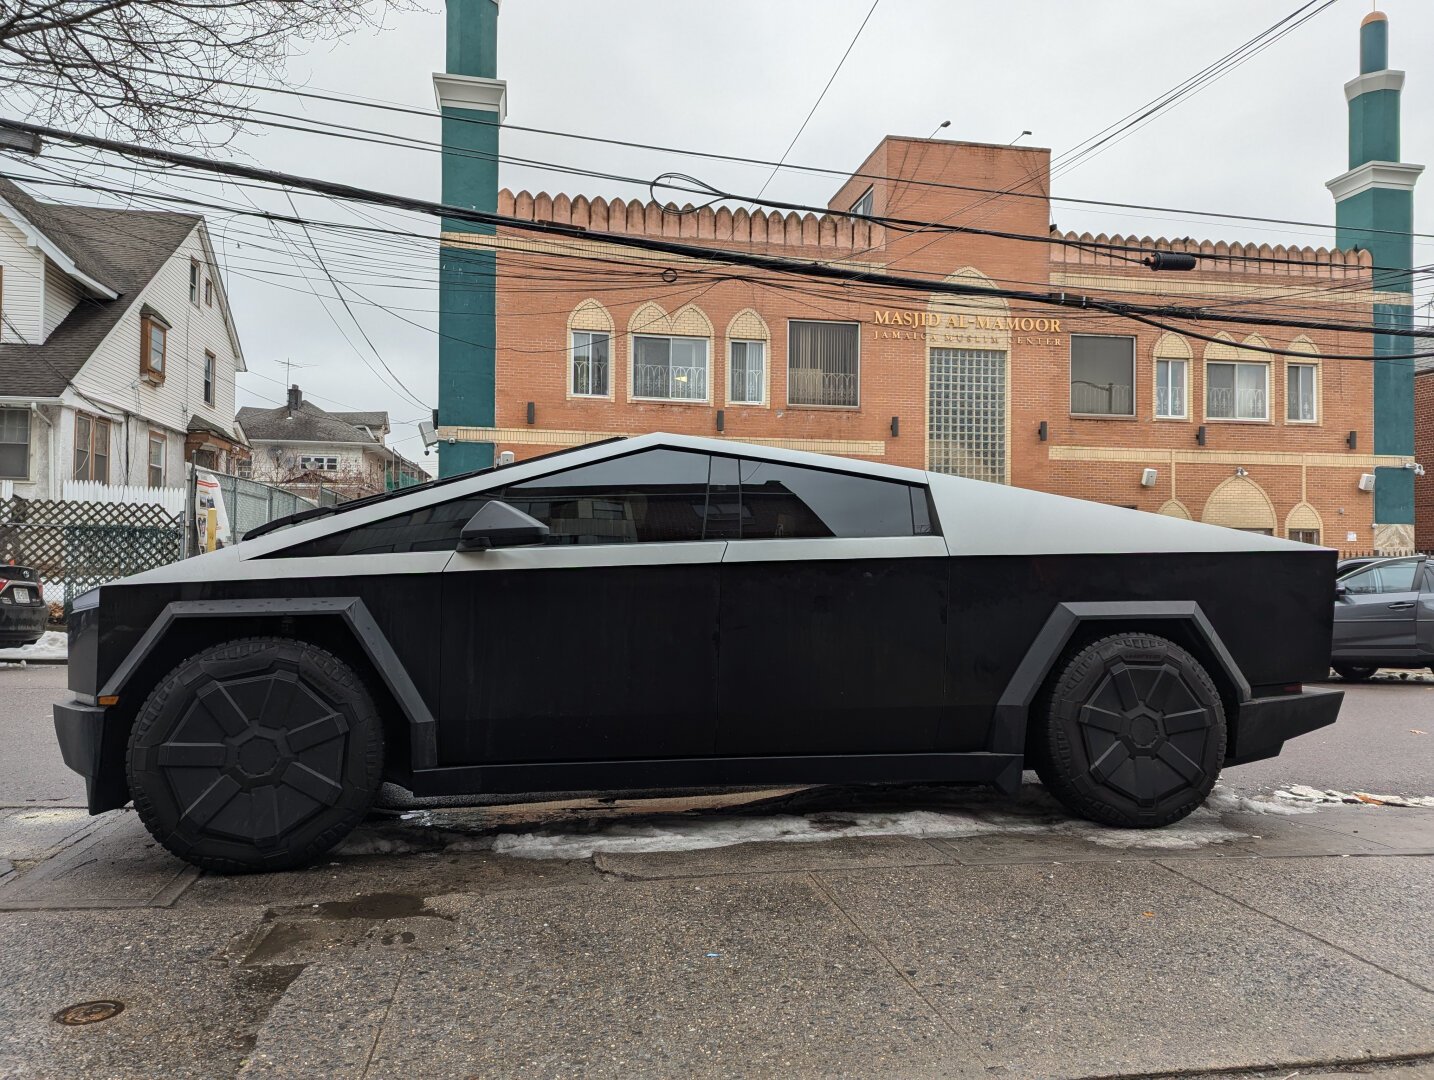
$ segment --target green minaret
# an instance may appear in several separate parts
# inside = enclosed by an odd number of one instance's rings
[[[1400,163],[1400,95],[1406,73],[1388,68],[1388,19],[1378,10],[1365,17],[1360,28],[1360,75],[1345,85],[1349,114],[1349,170],[1326,184],[1336,201],[1337,246],[1344,248],[1368,249],[1376,266],[1374,320],[1376,326],[1412,328],[1413,188],[1424,166]],[[1413,455],[1413,362],[1392,360],[1375,363],[1373,452],[1378,455]],[[1397,468],[1378,468],[1374,495],[1375,547],[1385,553],[1413,551],[1413,471]],[[1374,338],[1374,353],[1387,356],[1411,352],[1411,339],[1378,334]]]
[[[496,78],[497,28],[500,0],[447,0],[446,73],[434,74],[435,91],[442,114],[442,197],[444,202],[494,213],[497,208],[499,129],[506,115],[506,83]],[[442,225],[445,238],[440,247],[439,379],[437,421],[439,426],[492,427],[495,421],[495,255],[491,249],[476,249],[454,242],[454,234],[494,234],[494,228],[445,219]],[[439,441],[439,476],[447,476],[493,465],[492,443]]]

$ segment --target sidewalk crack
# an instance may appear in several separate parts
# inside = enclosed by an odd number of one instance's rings
[[[408,959],[406,955],[400,961],[399,968],[392,993],[384,1008],[383,1014],[376,1027],[374,1037],[360,1075],[360,1080],[367,1077],[370,1073],[374,1057],[390,1014],[400,990]]]

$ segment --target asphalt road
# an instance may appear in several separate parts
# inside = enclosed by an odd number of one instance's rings
[[[1347,693],[1338,723],[1288,743],[1280,757],[1226,770],[1224,784],[1249,793],[1268,793],[1285,785],[1304,784],[1318,788],[1406,795],[1434,795],[1434,683],[1381,678],[1378,682],[1351,685],[1335,680],[1325,685]],[[84,783],[62,764],[54,740],[49,706],[65,697],[66,668],[61,664],[23,668],[0,666],[0,730],[4,731],[8,753],[0,755],[0,806],[35,805],[84,805]]]

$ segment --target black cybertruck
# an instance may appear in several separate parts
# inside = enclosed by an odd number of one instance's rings
[[[607,442],[283,519],[235,546],[103,586],[76,601],[70,629],[70,701],[54,707],[63,758],[86,779],[92,814],[133,804],[154,836],[179,857],[218,872],[281,869],[312,861],[362,820],[384,780],[425,796],[814,783],[977,782],[1014,792],[1028,766],[1072,812],[1117,827],[1155,827],[1181,819],[1205,799],[1223,766],[1276,755],[1287,739],[1335,721],[1342,694],[1302,687],[1328,675],[1335,552],[1298,543],[946,475],[715,439],[656,434]]]

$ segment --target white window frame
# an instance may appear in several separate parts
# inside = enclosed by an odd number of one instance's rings
[[[1118,334],[1071,334],[1068,352],[1068,385],[1070,414],[1073,418],[1090,419],[1108,419],[1128,420],[1138,417],[1137,364],[1137,340],[1134,335]],[[1079,411],[1075,408],[1074,395],[1075,391],[1074,364],[1075,341],[1079,338],[1110,338],[1127,340],[1130,344],[1130,371],[1131,407],[1128,412],[1089,412]]]
[[[31,444],[33,436],[33,426],[30,409],[20,408],[0,407],[0,412],[13,412],[21,414],[25,417],[25,439],[23,444],[14,442],[3,444],[9,446],[23,445],[25,449],[24,456],[24,473],[20,475],[6,475],[0,474],[0,479],[22,482],[27,482],[31,479],[30,475],[31,467]]]
[[[150,428],[148,438],[148,450],[146,476],[150,487],[164,487],[167,474],[168,439],[166,433]],[[154,460],[156,446],[159,448],[159,460],[157,466]],[[158,483],[155,474],[158,469]]]
[[[1157,420],[1190,420],[1190,370],[1191,362],[1189,358],[1176,356],[1170,357],[1154,356],[1154,415]],[[1183,408],[1181,412],[1161,411],[1160,396],[1161,389],[1160,364],[1181,364],[1183,369],[1183,376],[1181,380]],[[1174,384],[1167,379],[1167,389]]]
[[[747,406],[765,406],[768,402],[768,391],[770,343],[766,340],[753,338],[732,338],[728,343],[726,390],[726,399],[729,404]],[[732,381],[735,368],[734,360],[735,346],[742,345],[745,351],[755,345],[761,349],[761,366],[758,382],[758,395],[754,400],[732,396]]]
[[[874,207],[874,185],[868,187],[865,191],[851,206],[849,212],[855,215],[870,217],[873,213]]]
[[[567,397],[572,398],[588,398],[602,400],[612,400],[613,393],[615,361],[614,336],[610,331],[598,329],[570,329],[569,334],[568,367],[567,376]],[[586,347],[591,348],[591,339],[599,336],[607,339],[607,357],[606,391],[602,393],[581,392],[576,389],[576,369],[578,344],[575,339],[579,335],[585,335],[589,340]],[[587,385],[591,388],[591,370],[589,372]]]
[[[1310,425],[1318,425],[1321,421],[1321,377],[1320,364],[1316,361],[1289,360],[1286,364],[1285,409],[1285,420],[1287,424]],[[1290,377],[1292,370],[1297,368],[1306,368],[1311,370],[1311,394],[1313,401],[1313,416],[1308,419],[1290,417],[1291,400],[1290,391]]]
[[[334,455],[301,455],[299,459],[299,468],[304,471],[329,472],[337,472],[339,467],[339,458]]]
[[[1270,399],[1271,395],[1270,377],[1272,364],[1264,361],[1232,360],[1206,360],[1205,365],[1204,417],[1207,422],[1224,423],[1271,423]],[[1211,389],[1210,368],[1223,365],[1236,368],[1235,379],[1235,387],[1238,394],[1240,367],[1256,367],[1264,370],[1264,394],[1265,412],[1263,416],[1255,417],[1232,417],[1214,416],[1210,414],[1210,395]],[[1235,402],[1238,414],[1238,396]]]
[[[788,408],[805,409],[859,411],[862,406],[862,387],[863,349],[860,322],[838,319],[788,318],[786,332],[786,396]],[[795,323],[844,325],[855,327],[856,363],[853,375],[855,382],[855,401],[851,404],[820,404],[800,403],[792,401],[792,368],[793,352],[791,345],[792,327]]]
[[[211,407],[215,406],[217,399],[217,355],[209,350],[205,350],[204,355],[203,399],[205,404]]]
[[[630,377],[631,400],[683,405],[710,405],[712,398],[712,339],[706,336],[634,333],[629,335]],[[671,355],[670,350],[672,341],[682,341],[701,342],[703,347],[704,394],[700,397],[652,396],[638,393],[638,343],[641,339],[664,340],[669,343],[669,361]]]

